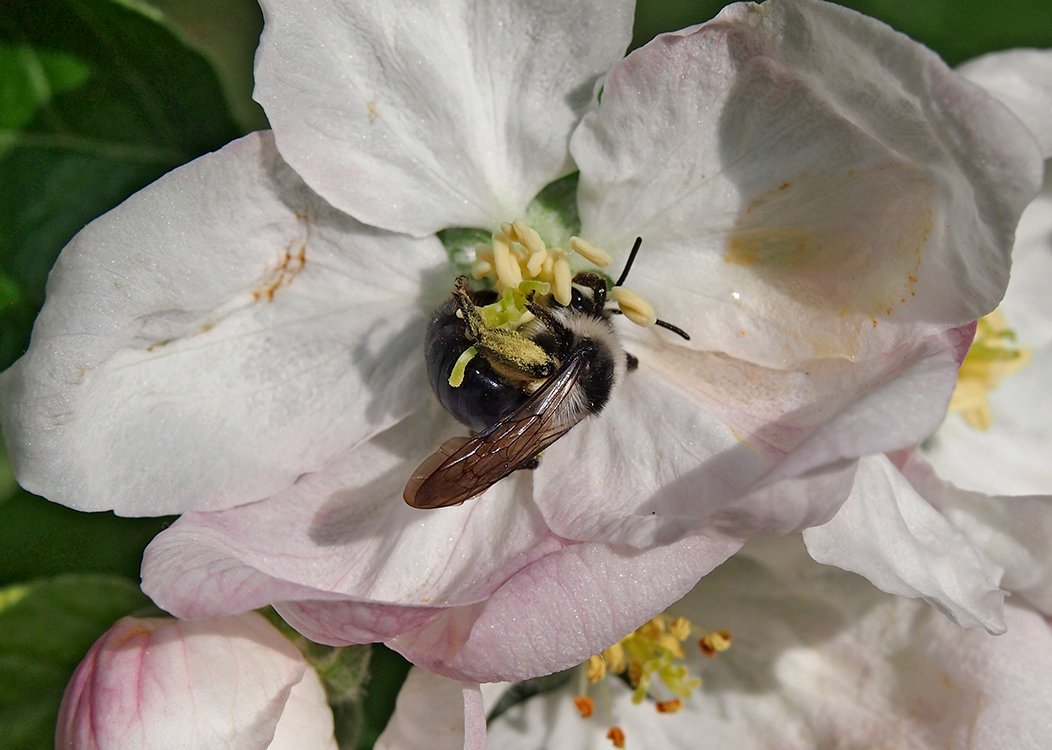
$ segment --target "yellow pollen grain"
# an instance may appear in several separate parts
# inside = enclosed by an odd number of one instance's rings
[[[623,287],[613,287],[611,295],[627,318],[638,325],[645,327],[653,326],[657,320],[656,311],[646,300],[636,293]]]
[[[583,695],[578,695],[573,700],[575,706],[583,718],[588,718],[592,716],[594,712],[594,702],[591,697]]]
[[[553,295],[558,302],[564,306],[569,305],[572,298],[572,273],[569,263],[565,257],[560,257],[555,260],[553,267]]]
[[[575,236],[570,238],[570,248],[593,264],[600,267],[605,267],[610,265],[612,261],[611,256],[605,251],[578,237]]]
[[[498,282],[508,288],[516,288],[522,281],[522,276],[519,264],[512,254],[511,247],[499,238],[495,237],[493,242],[494,266]]]

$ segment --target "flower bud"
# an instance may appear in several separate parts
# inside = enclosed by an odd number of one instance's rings
[[[94,644],[76,670],[64,694],[56,730],[56,747],[78,750],[232,748],[322,748],[335,750],[332,713],[318,677],[296,648],[258,614],[250,613],[221,619],[194,622],[160,618],[122,618]]]

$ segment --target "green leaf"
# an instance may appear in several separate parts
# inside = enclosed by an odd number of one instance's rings
[[[137,580],[143,550],[153,537],[171,522],[171,518],[121,518],[109,513],[84,513],[60,506],[25,492],[19,491],[0,503],[0,585],[65,573],[84,572],[115,574]]]
[[[55,722],[63,691],[73,671],[96,639],[121,617],[150,604],[133,583],[123,579],[84,575],[71,575],[0,588],[0,726],[5,750],[33,750],[53,747]]]
[[[0,191],[0,370],[12,362],[27,346],[29,326],[43,300],[45,277],[60,249],[87,222],[118,204],[127,196],[176,167],[235,138],[240,132],[228,110],[219,82],[208,62],[179,38],[156,12],[145,6],[116,0],[3,0],[0,9]]]
[[[365,687],[365,699],[361,706],[363,725],[357,746],[358,750],[366,750],[372,748],[394,711],[397,696],[411,666],[405,659],[395,652],[379,644],[374,644],[370,664],[370,675]],[[341,748],[350,747],[342,744]]]

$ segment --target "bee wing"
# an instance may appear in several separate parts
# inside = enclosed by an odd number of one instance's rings
[[[587,355],[574,351],[557,372],[515,411],[496,424],[471,438],[457,437],[448,440],[416,469],[406,486],[402,497],[410,506],[427,509],[456,505],[478,495],[534,457],[561,437],[589,413],[572,403],[574,388]]]

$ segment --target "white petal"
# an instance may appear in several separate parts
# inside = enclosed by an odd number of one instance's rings
[[[688,664],[704,683],[677,714],[658,714],[651,703],[632,705],[630,688],[609,680],[607,696],[595,690],[596,714],[584,720],[573,706],[571,688],[526,701],[490,723],[490,744],[503,750],[539,750],[562,747],[607,750],[606,732],[612,721],[624,729],[627,747],[679,748],[700,746],[746,750],[833,748],[891,748],[911,750],[934,748],[989,748],[1040,750],[1052,743],[1052,694],[1045,687],[1052,664],[1052,631],[1040,616],[1017,607],[1008,606],[1008,634],[995,637],[978,630],[963,631],[919,602],[885,596],[852,575],[814,564],[793,543],[753,544],[708,577],[669,612],[686,616],[708,628],[728,628],[734,645],[711,661],[694,654]]]
[[[161,607],[185,617],[215,616],[277,602],[349,599],[367,606],[358,619],[374,620],[380,604],[406,609],[386,619],[389,627],[404,629],[434,614],[435,608],[469,604],[486,597],[517,571],[564,545],[546,529],[531,499],[528,476],[516,476],[494,486],[484,496],[458,507],[427,511],[410,508],[402,499],[402,491],[417,463],[459,429],[433,405],[367,442],[322,471],[302,476],[293,486],[265,501],[217,513],[187,514],[157,537],[148,549],[143,564],[143,588]],[[394,632],[365,632],[366,640],[391,637]],[[344,643],[353,639],[349,613]],[[312,612],[303,610],[298,616],[309,620]]]
[[[308,668],[300,682],[293,686],[275,731],[273,740],[266,750],[339,750],[334,735],[333,712],[329,705],[324,688],[318,675],[313,668]]]
[[[1035,200],[1023,215],[1013,256],[1012,277],[1001,308],[1007,326],[1017,333],[1017,345],[1031,352],[1031,359],[1021,370],[1004,378],[988,395],[993,422],[988,430],[979,430],[969,425],[958,415],[950,414],[935,436],[923,445],[924,453],[939,475],[960,487],[995,495],[1051,494],[1052,489],[1052,399],[1047,398],[1049,385],[1052,380],[1052,297],[1049,293],[1049,281],[1052,277],[1052,195],[1047,190]]]
[[[266,497],[404,416],[422,401],[420,338],[427,314],[446,288],[444,251],[436,240],[418,241],[365,228],[323,203],[278,159],[269,134],[255,134],[175,171],[83,229],[64,251],[50,276],[47,302],[35,326],[30,351],[3,376],[4,397],[0,412],[17,477],[27,489],[80,510],[113,509],[123,515],[149,515],[228,507]]]
[[[1014,225],[1040,184],[1041,157],[1033,140],[1012,113],[944,65],[936,55],[875,21],[830,3],[771,0],[761,5],[735,4],[707,25],[660,37],[615,66],[605,80],[602,102],[574,134],[571,150],[581,169],[579,197],[584,236],[606,248],[627,248],[633,236],[642,235],[646,244],[630,282],[635,290],[660,302],[658,315],[691,331],[695,348],[721,351],[777,368],[819,357],[864,359],[941,328],[965,323],[991,310],[1003,293]]]
[[[989,54],[965,63],[958,68],[958,72],[984,88],[993,96],[1000,100],[1026,124],[1039,143],[1045,158],[1052,157],[1052,51],[1022,49]]]
[[[991,496],[963,490],[939,478],[919,455],[913,454],[902,469],[904,475],[921,495],[945,516],[979,549],[991,560],[1005,571],[1001,584],[1008,592],[1021,595],[1044,613],[1052,615],[1052,547],[1048,543],[1052,536],[1052,496]]]
[[[961,626],[982,626],[992,633],[1004,633],[1003,592],[997,587],[1003,571],[982,555],[968,539],[922,498],[885,456],[872,456],[860,460],[853,492],[830,522],[803,531],[808,550],[815,560],[863,575],[883,591],[901,596],[924,598]]]
[[[547,183],[571,170],[567,148],[570,133],[592,100],[594,80],[623,54],[631,33],[631,4],[626,2],[539,0],[535,2],[391,2],[346,4],[324,0],[306,6],[271,0],[263,3],[266,22],[256,62],[256,95],[273,125],[283,157],[327,200],[367,223],[420,236],[450,226],[492,227],[521,215],[529,201]]]
[[[479,686],[442,677],[418,668],[412,668],[398,695],[395,711],[375,746],[376,750],[484,750],[486,743],[485,715]]]

